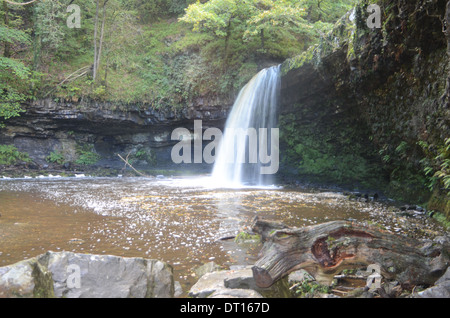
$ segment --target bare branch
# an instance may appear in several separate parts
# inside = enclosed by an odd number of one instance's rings
[[[127,155],[126,159],[125,159],[119,154],[117,154],[120,159],[125,162],[125,165],[130,167],[134,171],[138,174],[144,177],[151,177],[149,176],[148,176],[142,173],[137,170],[129,163],[128,158],[130,154]]]
[[[8,0],[3,0],[6,2],[12,5],[22,5],[22,6],[34,3],[35,2],[39,0],[34,0],[27,2],[23,3],[19,3]]]

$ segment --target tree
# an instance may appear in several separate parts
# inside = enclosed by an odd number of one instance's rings
[[[195,0],[134,0],[130,1],[132,9],[135,9],[141,23],[148,23],[155,22],[161,19],[179,15],[184,13],[184,9],[191,3],[195,2]]]
[[[246,13],[247,2],[236,0],[211,0],[203,4],[199,2],[192,4],[186,9],[186,14],[179,20],[193,25],[193,31],[205,31],[214,34],[216,37],[225,39],[225,56],[227,56],[230,36],[232,31],[232,22],[236,19],[247,19]]]
[[[260,37],[261,45],[261,49],[265,50],[266,33],[276,34],[280,32],[295,33],[299,34],[306,29],[310,29],[311,27],[303,17],[306,13],[306,9],[304,7],[302,2],[296,2],[285,0],[279,0],[275,1],[269,0],[255,2],[255,8],[253,16],[248,19],[246,23],[246,29],[243,36],[247,41],[255,37]]]
[[[243,39],[248,42],[259,38],[263,52],[269,37],[274,41],[280,41],[280,37],[303,36],[303,40],[311,42],[327,29],[331,29],[333,23],[347,11],[351,8],[356,0],[341,0],[337,1],[325,0],[252,0],[243,1],[233,0],[211,0],[204,3],[198,2],[189,6],[185,15],[179,20],[193,25],[193,31],[209,32],[227,40],[232,32],[239,32]]]
[[[29,68],[22,62],[15,59],[12,50],[13,45],[22,44],[29,44],[30,42],[29,36],[25,32],[10,27],[10,11],[5,0],[3,3],[2,10],[4,15],[3,24],[0,24],[0,43],[4,42],[3,51],[3,55],[0,59],[0,120],[6,120],[12,117],[19,116],[23,110],[21,104],[29,97],[20,91],[29,78],[30,72]],[[0,123],[0,127],[5,124]]]

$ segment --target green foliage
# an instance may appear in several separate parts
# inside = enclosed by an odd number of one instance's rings
[[[1,42],[6,42],[11,44],[18,43],[30,43],[30,38],[27,33],[21,30],[13,28],[8,27],[4,25],[0,25],[0,38]]]
[[[16,164],[20,162],[31,162],[31,160],[28,154],[26,153],[21,152],[15,147],[11,145],[0,145],[0,165],[12,165]]]
[[[66,9],[68,5],[68,1],[52,0],[54,1],[38,1],[34,7],[34,16],[35,22],[34,26],[35,32],[35,36],[39,38],[41,47],[47,50],[54,50],[62,46],[67,31],[69,30],[66,25],[66,17],[67,19]]]
[[[447,230],[450,230],[450,220],[449,216],[446,216],[446,215],[442,213],[437,212],[433,214],[433,218],[438,222],[442,224]]]
[[[322,1],[264,0],[239,1],[234,0],[211,0],[203,3],[198,2],[189,6],[186,11],[186,15],[179,20],[192,24],[194,31],[204,31],[213,33],[218,37],[229,37],[231,33],[238,34],[246,41],[261,40],[261,49],[265,49],[266,41],[275,43],[291,38],[301,39],[309,45],[327,30],[331,30],[333,24],[347,11],[351,8],[355,1],[344,0],[338,1]]]
[[[191,104],[197,97],[232,99],[240,88],[259,70],[262,61],[272,61],[276,63],[298,54],[314,42],[325,27],[333,24],[337,16],[350,7],[351,0],[330,1],[258,0],[241,1],[225,0],[196,1],[192,0],[130,0],[109,0],[106,7],[105,29],[101,62],[96,83],[92,81],[90,73],[58,85],[70,74],[93,63],[93,39],[96,8],[96,1],[92,0],[78,3],[82,13],[82,29],[69,29],[66,24],[68,0],[40,1],[22,8],[10,6],[10,26],[4,26],[0,20],[0,37],[3,42],[22,43],[27,47],[24,53],[10,60],[1,62],[0,82],[6,95],[7,107],[3,104],[5,118],[20,113],[20,103],[28,99],[49,96],[63,100],[79,101],[83,97],[112,102],[125,110],[130,104],[156,108],[169,107],[176,109]],[[182,15],[179,22],[174,18]],[[22,78],[28,72],[27,79]]]
[[[322,294],[326,294],[330,293],[330,287],[328,286],[322,285],[316,281],[312,279],[307,279],[305,278],[302,282],[295,285],[294,285],[292,290],[295,296],[299,298],[304,298],[313,297]]]
[[[245,232],[240,232],[235,238],[235,242],[239,244],[257,243],[261,242],[261,238],[260,235],[256,234],[252,234],[244,231]]]
[[[429,189],[432,190],[438,185],[442,185],[445,190],[449,191],[448,194],[450,197],[450,138],[446,138],[441,146],[437,146],[430,145],[424,141],[419,141],[418,143],[422,148],[427,156],[421,162],[424,167],[424,171],[429,180],[428,185]]]
[[[7,53],[6,47],[9,47],[8,52],[14,45],[27,45],[31,42],[28,33],[18,28],[23,22],[20,16],[13,13],[9,12],[1,12],[0,16],[5,17],[0,22],[0,44],[4,45],[4,56],[0,56],[0,120],[6,120],[10,118],[18,116],[24,111],[21,104],[31,96],[26,92],[31,72],[24,62],[11,56],[11,52]],[[0,122],[0,127],[4,127],[4,123]]]
[[[232,34],[236,35],[247,42],[256,40],[261,40],[261,49],[265,49],[266,40],[274,43],[278,40],[282,40],[278,35],[281,33],[284,37],[289,38],[294,33],[300,34],[304,26],[304,21],[302,17],[305,13],[305,9],[298,4],[287,0],[273,1],[268,0],[262,1],[215,0],[211,0],[204,3],[198,2],[189,6],[184,17],[179,20],[193,25],[193,30],[212,33],[217,37],[226,39],[225,45],[227,51],[230,38]]]
[[[135,9],[139,16],[139,20],[144,23],[148,23],[156,21],[173,16],[177,16],[183,13],[185,8],[196,0],[135,0],[131,2],[131,6]]]
[[[245,7],[240,5],[241,2],[236,0],[211,0],[204,3],[198,2],[189,6],[186,11],[186,14],[179,20],[188,23],[193,24],[193,31],[204,31],[211,32],[219,37],[223,37],[228,36],[231,31],[231,20],[243,15],[243,9]]]
[[[137,149],[136,153],[131,155],[129,159],[129,161],[131,164],[136,160],[144,161],[145,162],[149,165],[156,165],[156,157],[153,151],[149,149],[142,148],[138,150]]]
[[[93,145],[86,144],[84,145],[78,145],[76,151],[78,158],[75,162],[76,164],[83,165],[93,165],[97,163],[100,160],[101,156],[94,152],[94,148]]]
[[[55,152],[51,152],[49,156],[46,159],[47,162],[52,163],[56,163],[60,165],[61,165],[65,163],[65,159],[64,155],[61,152],[57,151],[53,151]]]
[[[28,68],[22,63],[11,58],[0,57],[0,120],[6,120],[10,118],[18,116],[24,111],[21,104],[30,96],[22,92],[23,87],[26,83],[30,72]],[[0,127],[3,125],[0,121]]]

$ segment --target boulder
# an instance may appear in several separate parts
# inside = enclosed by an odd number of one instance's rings
[[[195,268],[194,267],[193,271],[198,278],[200,278],[204,275],[208,273],[209,273],[221,270],[220,266],[218,265],[214,262],[210,262]]]
[[[31,298],[35,297],[92,298],[170,298],[174,297],[173,269],[168,265],[160,261],[140,258],[125,258],[116,256],[80,254],[65,252],[58,253],[48,252],[48,253],[0,269],[0,297],[22,297]]]
[[[54,296],[52,285],[51,275],[43,268],[39,264],[35,258],[17,263],[13,265],[0,268],[0,298],[19,298],[50,297]]]
[[[416,297],[419,298],[450,298],[450,268],[448,268],[443,276],[437,281],[436,280],[435,286],[429,288],[423,291],[418,293]]]
[[[274,297],[288,297],[290,294],[287,280],[281,280],[276,284],[270,288],[260,288],[256,285],[251,266],[244,266],[241,268],[218,271],[203,275],[194,286],[193,285],[189,292],[189,297],[196,298],[251,298]]]
[[[239,295],[239,298],[246,298],[246,296],[253,298],[260,298],[262,297],[258,292],[250,290],[251,285],[256,287],[255,284],[248,283],[249,279],[253,280],[251,268],[246,268],[237,270],[219,271],[204,274],[192,288],[190,289],[189,296],[195,298],[226,298]],[[242,284],[239,282],[247,282]]]

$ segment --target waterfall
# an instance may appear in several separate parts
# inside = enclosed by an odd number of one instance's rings
[[[263,70],[253,77],[240,92],[228,118],[222,140],[218,149],[212,175],[213,181],[218,185],[227,187],[260,186],[272,184],[274,171],[267,165],[278,165],[278,150],[277,106],[280,84],[280,66],[275,66]]]

